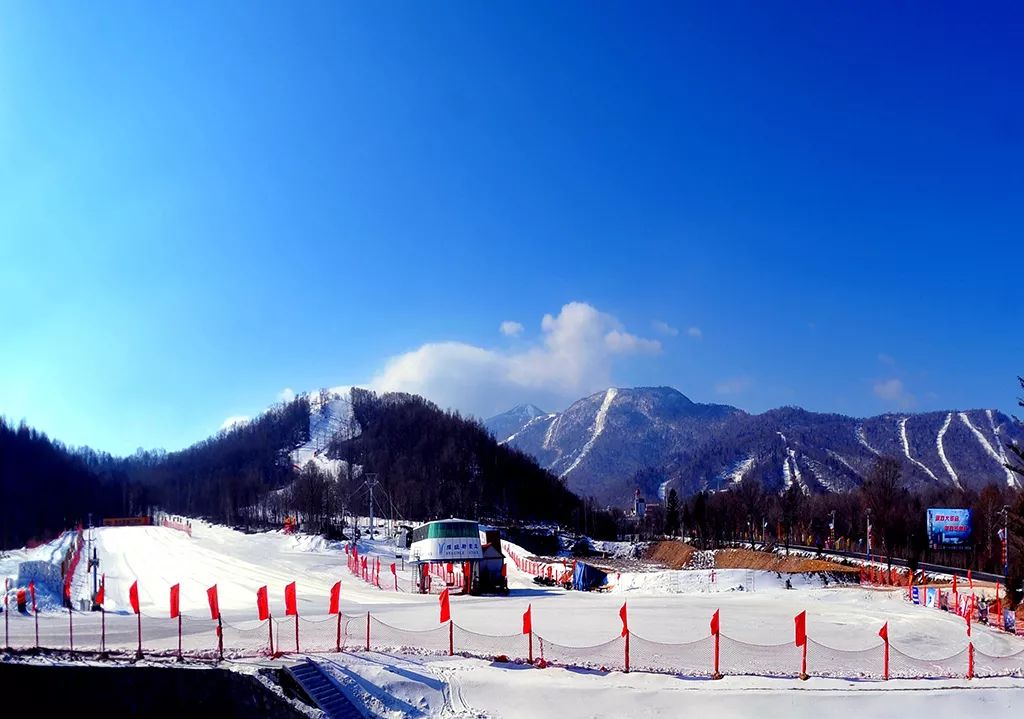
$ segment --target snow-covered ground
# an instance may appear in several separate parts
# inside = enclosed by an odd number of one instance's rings
[[[967,648],[963,619],[905,602],[901,591],[823,586],[813,580],[797,581],[792,591],[773,573],[718,569],[714,591],[708,591],[708,571],[623,574],[612,592],[580,593],[539,586],[509,563],[509,597],[452,597],[452,617],[463,631],[508,636],[495,644],[494,654],[510,653],[521,643],[522,613],[531,605],[534,631],[547,641],[573,648],[617,640],[620,631],[619,608],[628,601],[630,628],[639,637],[665,643],[707,641],[710,615],[720,608],[723,634],[740,642],[792,646],[794,614],[807,610],[808,634],[814,641],[842,650],[878,649],[878,629],[887,621],[893,647],[922,658],[947,658]],[[493,664],[478,659],[399,656],[371,654],[325,656],[336,662],[338,675],[375,699],[374,710],[396,716],[544,716],[555,706],[566,716],[676,716],[680,703],[733,716],[761,711],[807,714],[833,708],[879,716],[938,708],[999,713],[1024,698],[1022,681],[1004,679],[933,681],[854,682],[817,678],[808,681],[730,677],[718,682],[659,675]],[[175,649],[178,623],[167,618],[169,586],[180,582],[185,649],[209,651],[215,643],[205,589],[217,583],[225,622],[235,627],[225,638],[228,644],[245,637],[258,648],[267,640],[256,619],[256,590],[267,584],[272,612],[279,620],[276,640],[291,648],[291,618],[284,619],[284,585],[296,580],[304,638],[316,631],[333,636],[334,620],[327,617],[330,589],[340,579],[343,612],[353,616],[370,612],[377,621],[408,630],[438,629],[438,598],[377,589],[349,574],[342,545],[317,538],[273,532],[249,535],[194,520],[192,536],[163,527],[103,528],[91,531],[106,578],[108,646],[132,650],[136,641],[136,623],[127,598],[130,585],[137,580],[143,616],[143,635],[146,651]],[[1004,657],[1024,649],[1021,639],[975,626],[973,640],[977,651]],[[40,615],[40,639],[43,646],[68,646],[67,612],[51,611]],[[75,642],[77,647],[98,645],[99,617],[93,613],[75,613]],[[31,646],[34,640],[31,616],[10,616],[11,645]],[[386,541],[361,543],[361,552],[395,553]],[[88,593],[83,564],[74,591]],[[14,559],[0,561],[0,572],[11,575]],[[362,637],[361,620],[354,620],[353,637]],[[40,557],[55,548],[30,550]]]

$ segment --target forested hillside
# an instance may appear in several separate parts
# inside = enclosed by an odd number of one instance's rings
[[[90,467],[84,459],[74,454],[62,445],[23,424],[15,428],[0,417],[0,549],[21,546],[30,540],[51,538],[87,512],[120,514],[128,510],[138,498],[126,481],[114,478],[103,478]]]

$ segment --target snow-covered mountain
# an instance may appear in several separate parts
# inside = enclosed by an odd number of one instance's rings
[[[505,412],[490,418],[485,423],[488,430],[497,438],[506,439],[533,420],[548,414],[533,404],[520,404]]]
[[[1024,441],[1022,433],[1009,417],[993,410],[946,411],[917,414],[891,414],[862,419],[785,407],[753,416],[731,406],[694,403],[671,387],[631,388],[611,388],[577,401],[562,413],[534,414],[516,426],[507,421],[508,413],[484,422],[499,440],[523,450],[552,472],[564,478],[571,490],[611,505],[626,505],[636,486],[652,497],[662,496],[673,487],[685,493],[707,489],[718,491],[749,476],[758,479],[768,488],[781,490],[795,484],[806,492],[851,490],[862,483],[879,455],[899,458],[907,485],[979,489],[992,482],[1019,486],[1019,479],[1003,466],[1009,441]]]

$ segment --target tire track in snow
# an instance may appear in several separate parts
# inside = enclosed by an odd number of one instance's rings
[[[899,423],[900,434],[904,452],[907,459],[921,469],[933,480],[938,484],[939,480],[933,472],[925,465],[911,456],[906,428],[909,417],[902,417]]]
[[[1017,486],[1017,480],[1013,473],[1004,465],[1002,460],[999,455],[978,428],[972,424],[966,412],[958,412],[959,416],[962,422],[971,430],[986,453],[1002,467],[1006,474],[1008,486],[1012,487]]]
[[[603,432],[608,412],[618,392],[617,388],[609,388],[595,418],[594,429],[592,435],[568,469],[560,474],[560,478],[563,478],[573,471],[589,453],[597,439]]]
[[[962,489],[958,476],[947,457],[944,450],[943,439],[952,421],[952,413],[948,413],[944,423],[938,433],[936,442],[939,456],[955,485],[958,489]]]

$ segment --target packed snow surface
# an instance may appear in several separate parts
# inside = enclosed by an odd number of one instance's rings
[[[716,682],[650,674],[530,667],[475,659],[397,656],[373,653],[322,656],[349,690],[375,712],[387,716],[546,716],[556,707],[563,716],[679,716],[679,706],[720,716],[772,715],[810,717],[825,711],[880,716],[946,712],[1004,715],[1023,700],[1021,679],[861,682],[816,678],[807,681],[732,677]],[[968,646],[962,618],[907,603],[899,590],[825,586],[820,577],[795,577],[791,591],[776,573],[733,570],[712,570],[639,572],[610,576],[611,591],[586,593],[539,586],[509,562],[509,597],[452,596],[452,616],[462,629],[483,634],[519,636],[524,611],[531,605],[534,631],[547,641],[569,646],[595,645],[620,636],[619,608],[628,602],[630,628],[639,637],[666,643],[706,639],[710,616],[720,608],[723,633],[738,641],[768,645],[792,643],[794,614],[806,609],[809,637],[838,649],[856,650],[879,646],[878,629],[887,621],[893,645],[922,658],[947,658]],[[283,590],[288,582],[297,581],[299,613],[311,622],[326,618],[331,586],[340,579],[343,613],[372,615],[393,626],[414,630],[438,627],[438,597],[380,590],[349,575],[342,545],[313,537],[272,532],[249,534],[193,520],[193,536],[163,527],[103,528],[87,532],[99,551],[100,569],[106,576],[108,646],[132,650],[136,640],[136,621],[129,608],[128,589],[138,580],[146,651],[176,648],[176,622],[167,618],[169,586],[180,582],[185,649],[210,649],[213,639],[205,589],[217,583],[225,622],[256,628],[256,590],[267,584],[273,616],[284,619]],[[1024,649],[1021,639],[976,626],[972,638],[978,650],[1003,657]],[[53,611],[39,616],[42,645],[67,646],[67,612]],[[99,621],[95,613],[75,613],[75,645],[98,645]],[[12,645],[32,645],[33,618],[15,613],[9,618]],[[394,547],[384,540],[360,543],[360,550],[394,558]],[[0,562],[0,570],[10,575],[14,553]],[[25,551],[44,556],[57,550],[51,547]]]

